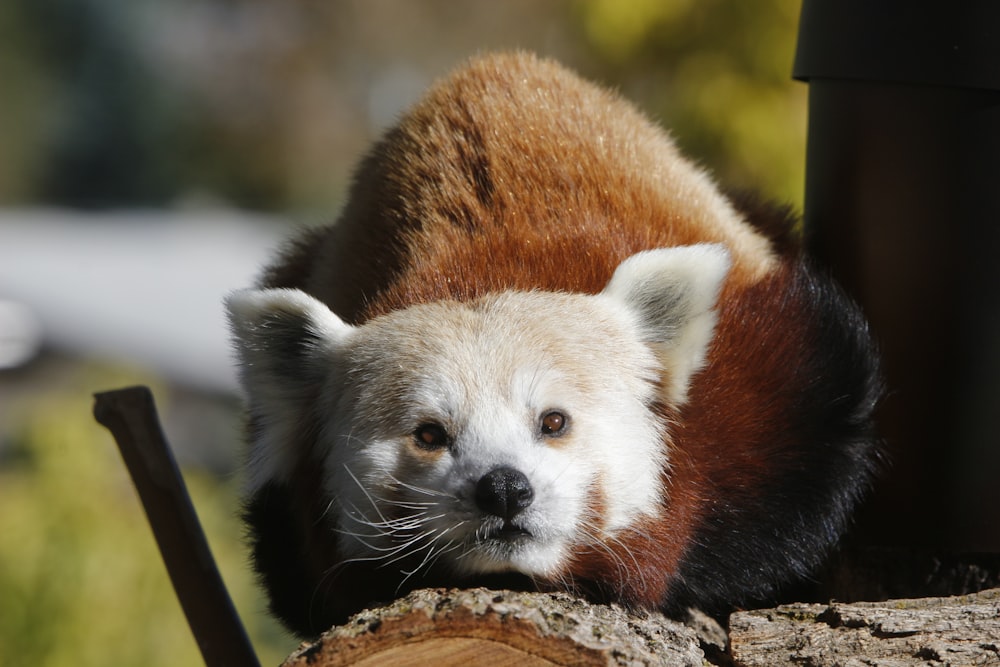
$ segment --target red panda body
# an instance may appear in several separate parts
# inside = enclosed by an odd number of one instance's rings
[[[549,62],[518,54],[478,58],[439,83],[378,143],[360,167],[345,210],[336,225],[303,235],[266,273],[259,286],[272,296],[267,306],[230,305],[249,399],[252,483],[246,509],[256,564],[277,615],[294,631],[310,636],[366,606],[423,586],[486,584],[569,590],[597,600],[675,612],[691,604],[712,610],[773,595],[778,586],[809,574],[837,540],[870,477],[876,456],[871,420],[879,392],[876,357],[864,319],[837,287],[802,256],[789,217],[775,209],[740,210],[678,152],[667,136],[627,103]],[[516,313],[532,294],[599,295],[646,288],[647,281],[617,274],[628,258],[647,250],[686,247],[722,248],[721,270],[710,318],[691,331],[710,330],[702,356],[688,366],[662,360],[653,366],[667,369],[641,401],[659,441],[648,458],[656,479],[615,519],[602,524],[601,513],[615,514],[620,486],[604,482],[613,466],[637,464],[617,456],[627,441],[597,453],[597,472],[578,484],[589,537],[501,565],[480,565],[513,544],[547,534],[546,516],[520,526],[513,494],[541,507],[549,482],[521,474],[479,430],[435,418],[414,428],[416,446],[392,445],[391,485],[352,471],[354,453],[329,453],[347,434],[410,418],[393,397],[411,395],[410,384],[452,367],[438,359],[488,357],[490,348],[471,333],[433,333],[430,325],[459,311]],[[460,466],[477,457],[502,462],[490,479],[502,492],[483,501],[483,468],[445,507],[463,521],[491,520],[502,526],[488,556],[470,553],[472,536],[411,553],[399,546],[398,560],[380,557],[395,544],[345,526],[362,503],[376,505],[367,525],[398,526],[400,545],[416,530],[391,513],[417,502],[388,502],[438,465],[443,456]],[[600,363],[601,340],[592,345],[543,333],[525,334],[526,345],[564,355],[560,382],[599,402],[603,389],[587,384],[588,369]],[[530,461],[545,447],[586,455],[586,409],[573,413],[547,404],[539,414],[543,430],[523,455]],[[393,355],[393,318],[406,311],[399,327],[416,330],[399,350],[420,369],[397,373],[367,352],[334,353],[370,324]],[[276,368],[292,366],[319,349],[337,379],[287,380],[287,390],[273,391],[257,372],[273,341]],[[525,305],[529,329],[562,308],[569,329],[587,329],[589,303],[567,300]],[[367,501],[341,501],[330,476],[342,468],[366,490]],[[340,317],[320,325],[310,318],[314,302],[285,298],[297,289]],[[455,403],[474,411],[486,392]],[[436,388],[433,397],[469,383],[464,379]],[[342,507],[346,519],[330,519],[333,505]],[[599,336],[605,316],[598,314],[592,335]],[[494,419],[496,433],[515,432]],[[638,424],[624,416],[621,433]],[[515,376],[527,361],[510,361]],[[432,367],[419,368],[424,353]]]

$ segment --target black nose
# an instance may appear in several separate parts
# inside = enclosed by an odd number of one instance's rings
[[[504,466],[496,468],[485,475],[478,481],[475,491],[475,501],[477,506],[484,511],[509,521],[533,502],[534,493],[530,483],[524,474],[513,468]]]

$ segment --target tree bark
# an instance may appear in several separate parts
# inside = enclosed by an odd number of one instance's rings
[[[1000,665],[1000,588],[960,597],[907,599],[875,603],[789,604],[772,609],[738,612],[730,617],[729,650],[725,650],[713,623],[695,613],[687,626],[654,613],[634,614],[615,606],[594,605],[567,595],[486,590],[424,589],[384,607],[361,612],[345,625],[334,627],[315,642],[302,645],[281,667],[312,667],[433,665],[437,667],[479,665],[543,666],[554,665],[649,665],[822,666]]]
[[[748,667],[789,665],[818,667],[840,665],[896,666],[911,665],[1000,665],[1000,588],[969,595],[944,598],[926,598],[846,604],[793,604],[771,609],[734,613],[730,619],[731,654],[736,664]]]
[[[362,612],[343,625],[332,628],[315,643],[304,645],[287,659],[283,667],[311,667],[432,665],[436,667],[482,665],[509,665],[519,667],[558,665],[654,665],[703,666],[705,658],[694,630],[657,614],[629,614],[617,606],[593,605],[568,595],[498,591],[479,588],[466,590],[446,589],[421,589],[387,606]]]

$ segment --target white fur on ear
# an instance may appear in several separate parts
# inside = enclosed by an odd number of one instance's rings
[[[691,378],[704,364],[707,351],[713,336],[716,319],[715,307],[721,287],[730,267],[730,257],[725,247],[719,244],[700,244],[645,251],[629,257],[619,265],[603,293],[622,302],[637,316],[643,340],[654,348],[664,367],[664,396],[671,404],[680,405],[686,398]]]
[[[254,381],[280,382],[300,380],[310,373],[309,358],[318,351],[340,342],[353,328],[338,317],[321,302],[297,289],[279,289],[236,291],[225,300],[234,341],[245,376]],[[244,387],[249,390],[255,387]]]
[[[295,445],[309,417],[303,411],[315,402],[336,355],[336,351],[354,328],[344,322],[322,303],[301,291],[293,289],[240,290],[230,295],[225,302],[240,369],[240,379],[253,423],[254,434],[248,467],[250,488],[255,489],[272,479],[285,479],[296,459]]]

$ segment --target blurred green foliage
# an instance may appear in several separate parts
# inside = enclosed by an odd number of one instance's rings
[[[16,398],[16,405],[7,406],[15,416],[6,426],[10,439],[0,466],[0,665],[34,667],[126,665],[167,666],[200,664],[201,658],[174,594],[137,496],[109,433],[92,420],[90,392],[94,387],[120,387],[122,376],[85,366],[57,390]],[[199,470],[185,470],[186,480],[219,567],[264,664],[278,664],[296,644],[264,614],[265,604],[252,578],[235,515],[238,504],[234,481],[221,481]],[[171,394],[163,385],[153,387],[162,404]]]
[[[36,193],[46,154],[44,143],[45,125],[43,109],[52,99],[52,86],[39,53],[36,32],[25,29],[24,4],[18,1],[0,3],[0,197],[0,202],[18,202],[31,200]]]
[[[404,103],[432,79],[479,49],[526,48],[560,59],[587,76],[617,88],[670,127],[687,152],[713,170],[724,184],[757,189],[771,197],[799,205],[803,183],[806,87],[790,80],[800,0],[556,0],[547,3],[434,0],[388,0],[273,3],[269,0],[138,0],[123,5],[99,0],[12,0],[0,4],[0,146],[0,204],[57,204],[73,206],[170,206],[207,199],[244,208],[318,213],[327,219],[339,204],[354,162],[398,109],[385,101]]]
[[[640,100],[646,109],[653,111],[670,130],[685,152],[709,167],[724,186],[759,191],[771,198],[800,207],[803,198],[807,94],[806,86],[791,80],[800,1],[796,0],[757,0],[751,3],[726,0],[580,0],[579,17],[585,37],[601,56],[603,79],[617,83],[627,97]]]

